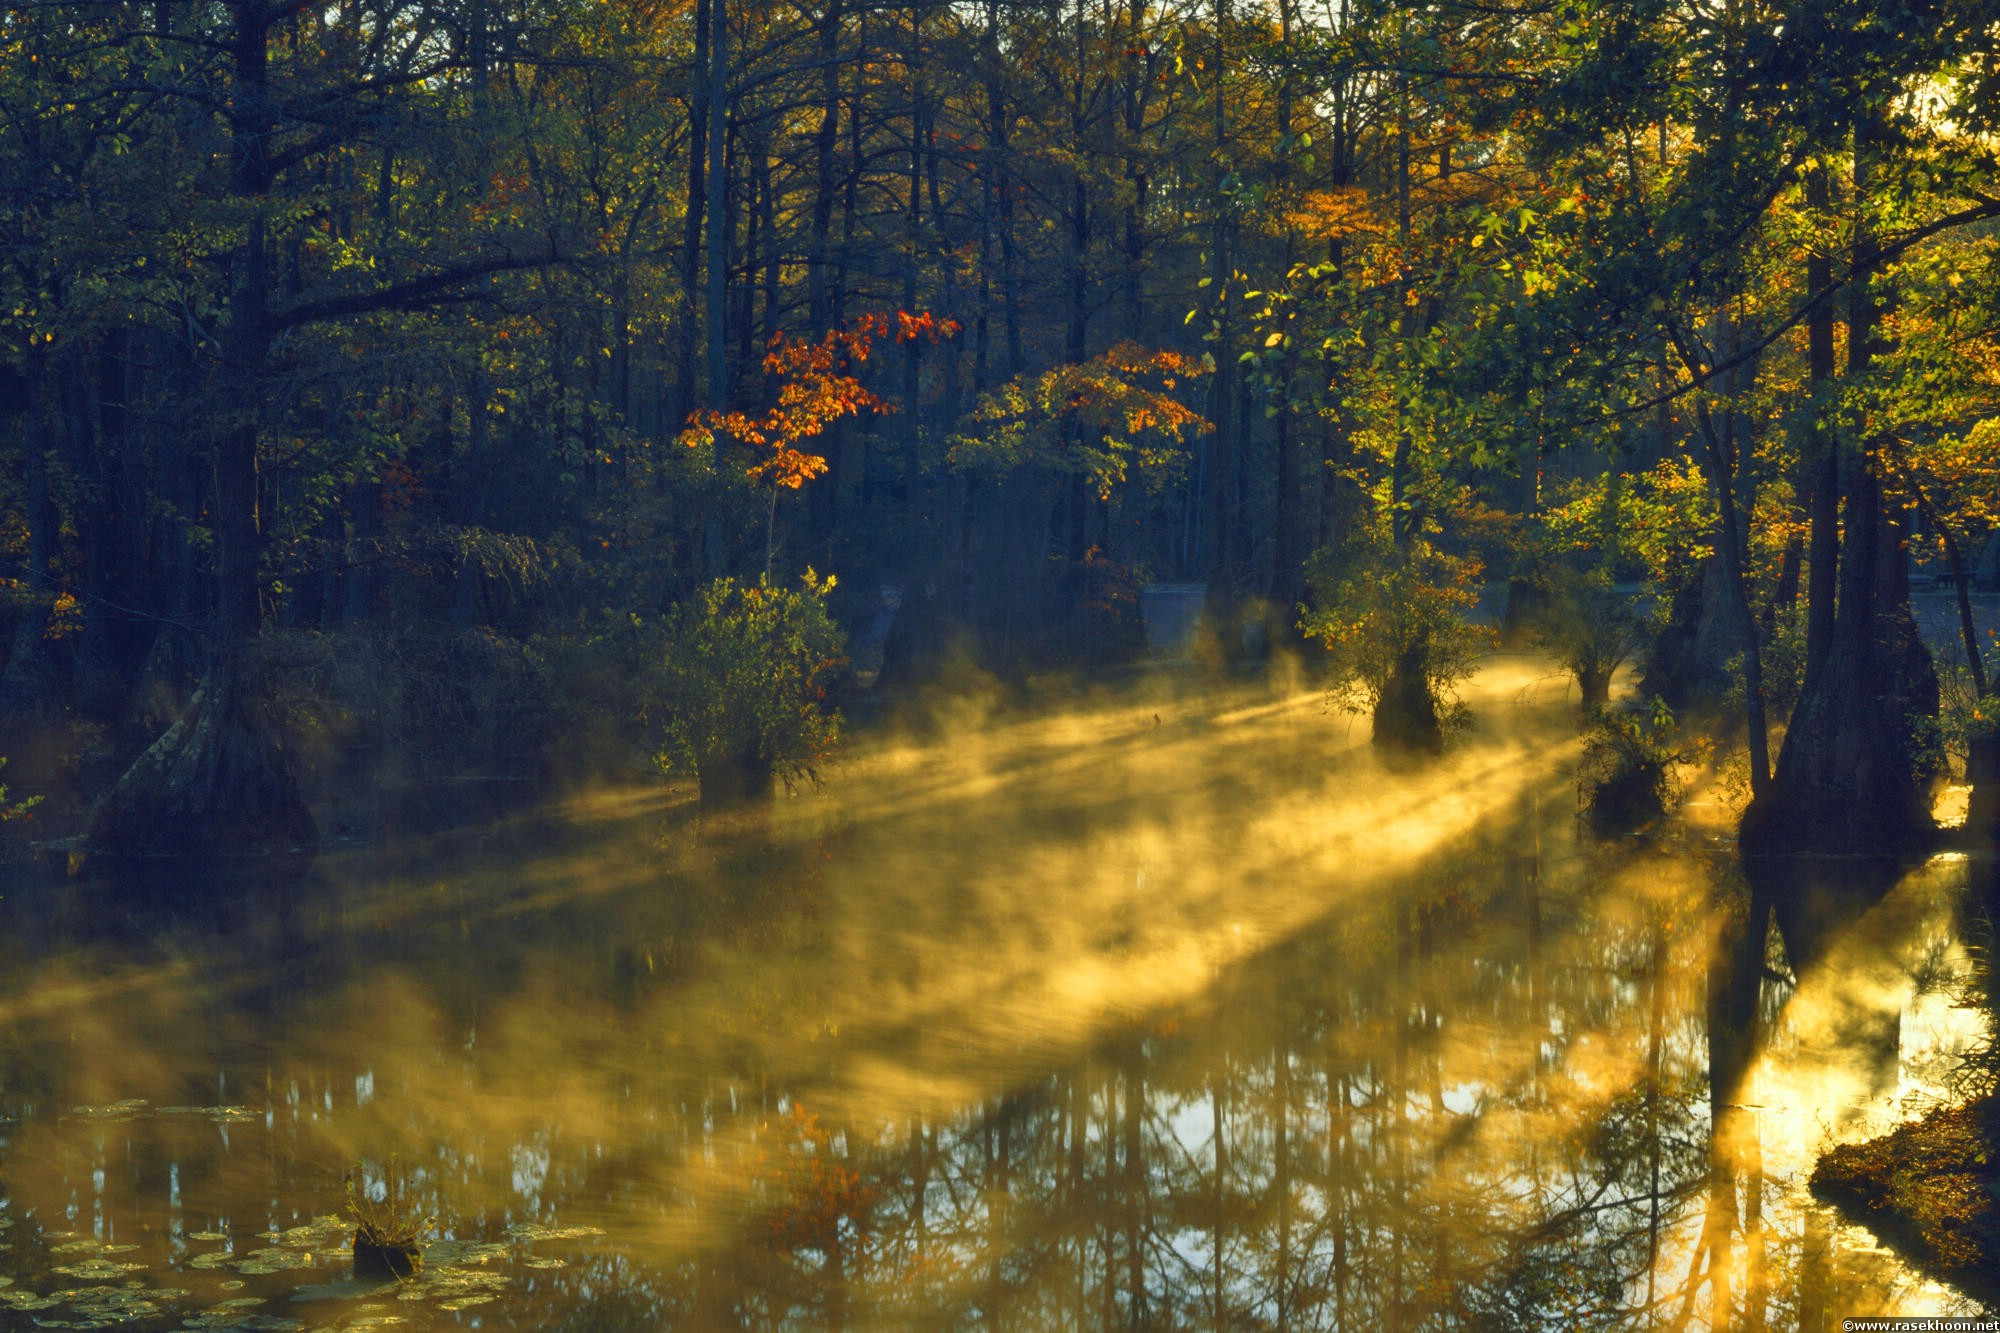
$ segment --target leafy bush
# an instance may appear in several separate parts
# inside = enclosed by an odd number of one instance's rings
[[[801,781],[818,784],[818,766],[837,737],[841,717],[824,705],[828,682],[844,663],[842,635],[824,607],[835,580],[821,580],[808,570],[797,592],[723,577],[669,614],[657,681],[657,712],[664,734],[661,766],[691,768],[698,776],[704,805],[767,795],[775,777],[791,788]]]
[[[353,1227],[352,1250],[357,1274],[377,1276],[409,1277],[423,1270],[421,1235],[435,1226],[435,1218],[425,1218],[410,1196],[409,1182],[399,1159],[392,1158],[382,1177],[382,1192],[379,1198],[372,1191],[362,1167],[357,1166],[343,1178],[346,1212]]]
[[[1633,829],[1665,816],[1678,805],[1681,793],[1674,768],[1685,758],[1673,712],[1664,701],[1656,697],[1638,709],[1598,708],[1586,738],[1578,779],[1580,801],[1594,823],[1606,828]]]
[[[1309,604],[1299,624],[1302,632],[1321,641],[1331,656],[1333,702],[1344,711],[1374,715],[1377,739],[1431,748],[1468,723],[1471,715],[1455,692],[1490,642],[1491,634],[1466,619],[1479,600],[1481,564],[1476,559],[1452,555],[1419,538],[1403,553],[1380,541],[1319,553],[1308,570]]]
[[[1558,662],[1575,676],[1585,706],[1601,706],[1609,702],[1609,683],[1618,668],[1635,655],[1647,640],[1649,627],[1631,596],[1617,591],[1608,568],[1581,570],[1561,563],[1541,569],[1537,578],[1546,598],[1537,622],[1538,637]]]

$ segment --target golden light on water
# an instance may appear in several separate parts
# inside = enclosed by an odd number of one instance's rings
[[[529,1221],[603,1230],[587,1247],[638,1267],[590,1287],[663,1301],[661,1282],[746,1292],[852,1326],[924,1326],[952,1310],[1013,1308],[1024,1322],[1090,1324],[1091,1301],[1263,1305],[1262,1285],[1312,1270],[1346,1294],[1298,1327],[1339,1326],[1330,1312],[1458,1300],[1447,1262],[1523,1263],[1509,1235],[1590,1245],[1609,1187],[1566,1184],[1591,1172],[1665,1171],[1675,1184],[1620,1204],[1622,1254],[1654,1234],[1651,1286],[1688,1291],[1709,1164],[1689,1155],[1707,1117],[1709,972],[1728,916],[1709,849],[1576,837],[1574,721],[1544,663],[1504,658],[1478,677],[1479,728],[1441,764],[1386,764],[1315,692],[1263,685],[1208,692],[1168,685],[1053,699],[1033,712],[963,695],[850,754],[818,794],[707,821],[656,789],[595,791],[472,838],[327,859],[320,884],[222,931],[79,937],[0,985],[0,1111],[27,1106],[0,1158],[13,1208],[145,1245],[205,1226],[283,1230],[331,1208],[342,1165],[399,1155],[462,1237]],[[1909,999],[1910,949],[1940,938],[1941,869],[1905,882],[1865,927],[1882,949],[1822,958],[1786,999],[1777,1036],[1735,1101],[1823,1110],[1897,1095],[1906,1060],[1879,1061],[1882,1013],[1954,1041],[1966,1034],[1947,1006]],[[1801,1198],[1817,1123],[1761,1108],[1754,1125],[1763,1172]],[[1365,1283],[1323,1240],[1338,1218],[1364,1216],[1376,1274]],[[1430,1236],[1446,1269],[1400,1277],[1404,1234]],[[90,1120],[69,1107],[133,1099],[151,1108]],[[585,1299],[549,1269],[531,1287],[560,1303]],[[1098,1293],[1059,1319],[1048,1304],[1070,1289]]]

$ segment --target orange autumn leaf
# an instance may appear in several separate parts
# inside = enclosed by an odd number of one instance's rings
[[[775,401],[760,412],[704,410],[693,415],[678,439],[689,447],[707,447],[721,437],[749,449],[753,456],[744,473],[753,483],[794,490],[827,471],[826,458],[799,447],[845,416],[895,412],[896,408],[863,385],[852,369],[867,361],[875,338],[890,337],[899,342],[948,340],[959,332],[957,321],[899,311],[892,314],[866,314],[811,341],[778,333],[769,343],[761,366],[766,376],[777,383]]]

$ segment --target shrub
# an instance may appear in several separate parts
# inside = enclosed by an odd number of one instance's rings
[[[808,570],[798,591],[771,587],[767,580],[745,585],[729,578],[717,580],[669,614],[658,675],[657,712],[664,734],[661,766],[691,768],[696,773],[705,806],[767,795],[775,777],[791,789],[801,781],[818,784],[818,767],[837,736],[841,718],[824,704],[828,682],[844,663],[842,635],[825,610],[825,599],[835,580],[821,580]]]
[[[421,1235],[435,1225],[434,1218],[425,1218],[410,1197],[408,1182],[399,1160],[393,1158],[383,1172],[381,1197],[374,1196],[361,1166],[349,1172],[343,1179],[346,1209],[353,1228],[352,1249],[357,1275],[409,1277],[423,1270]]]
[[[1580,801],[1593,822],[1607,829],[1634,829],[1665,816],[1679,804],[1680,791],[1674,768],[1683,758],[1676,721],[1667,703],[1656,697],[1637,709],[1598,708],[1595,712],[1586,738],[1578,779]]]
[[[1455,692],[1490,642],[1491,634],[1466,619],[1478,600],[1481,565],[1476,559],[1451,555],[1420,539],[1405,553],[1377,541],[1319,554],[1307,572],[1310,602],[1299,624],[1302,632],[1321,641],[1331,656],[1333,703],[1347,712],[1373,714],[1377,741],[1435,749],[1447,735],[1469,723],[1469,712]]]
[[[1537,620],[1538,637],[1558,662],[1576,678],[1584,706],[1598,707],[1608,703],[1611,677],[1645,644],[1648,628],[1632,597],[1616,590],[1609,568],[1581,570],[1559,563],[1546,566],[1535,579],[1546,596]]]

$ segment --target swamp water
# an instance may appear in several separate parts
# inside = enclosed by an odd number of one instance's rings
[[[1078,701],[1031,721],[955,704],[928,733],[863,749],[815,796],[706,822],[654,792],[606,793],[469,836],[324,856],[305,884],[143,910],[89,885],[7,885],[0,900],[0,1328],[1315,1328],[1836,1326],[1841,1315],[1977,1312],[1809,1199],[1803,1182],[1824,1145],[1878,1134],[1935,1098],[1984,1019],[1955,1002],[1967,982],[1965,864],[1933,861],[1840,906],[1749,933],[1750,897],[1726,848],[1588,837],[1575,821],[1575,736],[1559,682],[1505,658],[1476,681],[1479,731],[1443,766],[1395,772],[1312,693],[1144,694]],[[402,1282],[355,1278],[341,1212],[343,1170],[363,1160],[374,1183],[390,1161],[433,1225],[422,1274]]]

